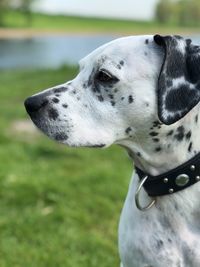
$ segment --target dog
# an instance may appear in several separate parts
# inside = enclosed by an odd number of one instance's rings
[[[99,147],[104,148],[114,144],[122,146],[127,150],[136,167],[148,176],[158,176],[164,174],[190,160],[200,152],[199,130],[200,72],[200,46],[193,45],[191,40],[178,36],[145,35],[147,36],[133,36],[120,38],[104,45],[94,51],[80,61],[80,72],[73,80],[41,92],[26,99],[25,104],[26,109],[35,125],[50,138],[67,145],[74,147]],[[119,226],[119,251],[122,267],[200,267],[200,210],[199,206],[200,184],[198,183],[177,192],[173,192],[173,188],[169,190],[169,194],[158,196],[154,199],[145,190],[137,172],[131,180],[127,197],[121,214]],[[148,211],[143,208],[150,203]],[[164,178],[164,182],[168,183],[168,178]],[[137,200],[135,195],[137,190]]]

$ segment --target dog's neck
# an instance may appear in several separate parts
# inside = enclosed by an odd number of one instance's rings
[[[129,155],[133,158],[134,164],[145,172],[152,175],[158,175],[162,173],[166,172],[182,164],[187,161],[200,152],[200,142],[199,138],[200,126],[200,115],[199,110],[200,108],[198,104],[187,116],[186,115],[183,119],[172,125],[167,125],[161,124],[156,120],[150,123],[145,125],[142,131],[134,134],[132,138],[123,141],[122,145],[126,147],[129,151]]]

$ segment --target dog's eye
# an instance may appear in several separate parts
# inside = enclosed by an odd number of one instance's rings
[[[97,74],[95,78],[97,81],[102,82],[104,83],[113,81],[114,79],[114,77],[109,73],[104,70],[100,70]]]

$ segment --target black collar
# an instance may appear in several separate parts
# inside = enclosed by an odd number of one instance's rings
[[[136,171],[140,179],[144,179],[144,176],[148,176],[148,177],[143,186],[149,196],[160,196],[177,192],[186,188],[194,184],[199,181],[200,181],[200,153],[197,154],[197,155],[188,161],[181,165],[165,173],[158,176],[152,176],[145,173],[143,171],[136,167]]]

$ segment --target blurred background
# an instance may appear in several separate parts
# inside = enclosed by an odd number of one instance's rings
[[[74,77],[77,72],[77,64],[79,60],[101,44],[121,36],[140,34],[178,34],[192,38],[195,43],[200,44],[200,0],[125,0],[121,1],[109,0],[75,0],[71,1],[61,0],[0,0],[0,153],[0,267],[53,267],[57,266],[82,267],[101,267],[119,266],[117,247],[117,230],[119,217],[127,191],[132,171],[132,163],[122,149],[114,147],[105,150],[73,149],[55,143],[44,136],[35,128],[29,120],[22,103],[26,97],[46,88],[62,83]]]

